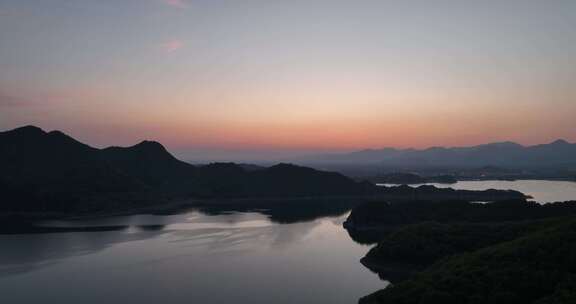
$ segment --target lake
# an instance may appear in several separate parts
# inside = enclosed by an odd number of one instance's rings
[[[355,303],[361,297],[387,285],[358,262],[370,248],[352,241],[341,225],[347,216],[325,217],[300,223],[284,224],[273,223],[267,216],[257,213],[239,212],[217,215],[206,215],[195,211],[173,216],[129,216],[78,222],[59,222],[52,225],[130,225],[123,231],[13,235],[0,236],[0,292],[3,303],[141,303]]]
[[[509,190],[516,190],[532,196],[534,201],[545,203],[546,202],[551,202],[576,200],[576,182],[566,181],[527,180],[506,181],[496,180],[490,180],[486,181],[459,181],[454,184],[445,184],[431,183],[412,185],[409,186],[416,187],[422,185],[431,185],[442,188],[452,188],[462,190],[484,190],[488,189]],[[390,184],[381,184],[389,186]]]
[[[45,223],[51,226],[126,226],[121,230],[102,232],[82,232],[16,235],[0,235],[0,292],[2,303],[18,304],[41,303],[168,303],[356,303],[359,298],[388,285],[358,262],[371,247],[355,243],[341,226],[348,212],[327,216],[309,214],[300,221],[292,215],[280,222],[277,215],[268,215],[264,212],[212,212],[189,211],[175,215],[142,215],[102,218],[90,220]],[[465,181],[450,186],[460,189],[514,189],[530,194],[538,201],[552,201],[576,199],[576,183],[555,181]]]

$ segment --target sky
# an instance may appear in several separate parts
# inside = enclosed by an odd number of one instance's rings
[[[133,145],[144,139],[158,140],[183,159],[198,160],[275,159],[320,152],[392,147],[462,146],[509,140],[529,145],[562,138],[576,143],[576,0],[487,0],[483,1],[413,0],[394,1],[342,0],[229,0],[0,0],[0,131],[31,124],[50,130],[59,129],[92,146]]]

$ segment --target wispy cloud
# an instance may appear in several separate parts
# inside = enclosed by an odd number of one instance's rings
[[[167,5],[179,8],[185,8],[186,6],[186,2],[183,0],[163,0],[166,5],[167,3]]]
[[[181,40],[175,39],[173,40],[171,40],[162,44],[161,45],[161,49],[165,51],[166,52],[171,53],[176,51],[182,48],[183,47],[183,43]]]

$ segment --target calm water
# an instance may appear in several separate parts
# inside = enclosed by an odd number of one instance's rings
[[[237,212],[217,215],[189,212],[180,215],[164,216],[141,216],[118,217],[86,221],[47,223],[53,226],[94,226],[127,225],[126,229],[120,231],[14,235],[0,235],[0,302],[14,304],[27,303],[137,303],[141,304],[160,303],[356,303],[359,298],[388,285],[360,264],[359,260],[370,248],[353,242],[341,225],[346,216],[329,216],[292,224],[274,223],[267,215],[250,212]],[[460,189],[514,189],[533,195],[537,201],[562,201],[576,198],[576,183],[540,181],[466,181],[451,186]]]
[[[358,298],[382,288],[387,284],[360,264],[359,260],[370,248],[352,241],[341,225],[346,216],[324,218],[295,224],[277,224],[270,221],[267,216],[257,213],[234,213],[212,216],[192,212],[174,216],[135,216],[104,219],[83,222],[51,223],[51,225],[131,225],[125,230],[119,231],[0,236],[0,302],[10,304],[33,303],[232,303],[356,303]]]
[[[576,182],[564,181],[523,180],[519,180],[517,181],[460,181],[455,184],[442,184],[430,183],[425,185],[433,185],[437,187],[449,187],[457,189],[470,190],[480,190],[491,189],[508,190],[506,189],[516,190],[532,196],[534,201],[543,202],[550,202],[561,201],[576,200]],[[418,185],[410,185],[413,186],[420,186]]]

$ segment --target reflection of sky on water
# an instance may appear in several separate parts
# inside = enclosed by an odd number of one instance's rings
[[[275,303],[313,302],[318,303],[354,303],[360,297],[382,287],[386,284],[358,262],[369,248],[353,242],[340,224],[346,216],[320,218],[304,222],[285,224],[272,223],[264,214],[238,212],[209,216],[196,212],[167,216],[144,215],[49,223],[55,225],[128,225],[132,228],[121,231],[15,235],[0,236],[3,249],[0,253],[0,292],[13,303],[32,303],[38,301],[64,303],[127,303],[131,302],[150,303],[220,303],[234,301],[250,303],[268,303],[273,299]],[[33,288],[36,292],[27,292]]]

